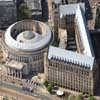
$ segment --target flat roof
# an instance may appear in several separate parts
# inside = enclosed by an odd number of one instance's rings
[[[11,61],[7,61],[5,65],[11,68],[17,69],[20,70],[25,66],[25,63],[21,63],[13,60],[9,60]]]
[[[82,11],[82,10],[85,11],[84,3],[78,3],[80,4],[76,4],[62,5],[60,7],[60,18],[62,18],[62,17],[67,15],[71,15],[75,14],[76,23],[77,23],[80,35],[82,43],[83,43],[84,51],[82,52],[88,56],[92,57],[93,56],[94,57],[95,56],[94,53],[91,41],[90,33],[89,33],[86,22],[84,14]]]
[[[12,2],[11,1],[13,2],[13,0],[0,0],[0,2],[7,2],[5,1],[10,2],[8,1]]]
[[[69,15],[73,15],[71,14],[75,15],[76,14],[76,10],[78,5],[80,6],[83,12],[85,12],[85,8],[84,5],[85,7],[84,3],[81,3],[77,4],[72,4],[64,5],[60,5],[59,8],[60,18],[62,18],[64,16]]]
[[[48,59],[51,60],[53,58],[64,61],[73,63],[74,64],[78,64],[78,65],[86,67],[92,70],[94,62],[94,57],[90,57],[86,55],[85,55],[75,52],[63,49],[51,46],[50,46],[48,55]]]
[[[61,2],[61,0],[54,0],[52,1],[56,4],[60,4]]]
[[[1,1],[14,1],[12,0],[0,0]]]
[[[53,34],[49,27],[45,24],[42,22],[34,20],[21,20],[23,21],[19,21],[15,23],[10,26],[9,26],[4,35],[4,40],[7,45],[11,48],[14,49],[19,50],[22,51],[20,50],[27,51],[35,51],[45,47],[46,45],[47,47],[50,43],[52,39],[52,34]],[[24,26],[22,27],[27,28],[25,30],[23,29],[22,31],[28,30],[26,31],[32,31],[33,30],[35,33],[35,29],[36,27],[40,28],[41,32],[41,34],[39,33],[37,34],[40,34],[42,38],[35,37],[38,39],[33,40],[36,42],[26,42],[28,43],[25,42],[21,43],[23,42],[15,41],[17,40],[13,38],[11,34],[13,34],[15,33],[11,31],[16,27],[14,26],[19,26],[15,29],[18,30],[17,28],[19,27],[20,30],[22,28],[20,28],[24,23]],[[32,25],[32,28],[34,28],[34,30],[32,29],[31,28],[29,29],[25,26],[28,25]]]
[[[90,34],[88,29],[87,28],[86,20],[85,19],[81,11],[80,6],[78,6],[77,9],[75,18],[76,18],[78,26],[80,33],[79,31],[81,39],[81,40],[83,44],[84,48],[84,52],[83,53],[91,57],[94,56],[94,53],[92,44]]]

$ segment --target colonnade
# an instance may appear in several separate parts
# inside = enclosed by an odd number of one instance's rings
[[[12,68],[7,67],[7,75],[11,75],[14,79],[15,76],[15,78],[19,78],[22,79],[22,70],[19,70]]]

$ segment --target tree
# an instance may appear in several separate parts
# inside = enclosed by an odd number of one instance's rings
[[[30,18],[29,13],[30,12],[26,4],[24,3],[23,3],[19,5],[18,10],[18,20],[29,19]]]
[[[43,84],[47,87],[48,86],[48,82],[46,80]]]
[[[51,92],[54,86],[54,85],[55,84],[51,83],[47,85],[49,86],[47,88],[48,92]]]
[[[54,86],[54,84],[52,83],[50,83],[53,88]]]
[[[83,99],[83,95],[81,94],[78,95],[76,100],[82,100]]]
[[[97,99],[92,96],[90,96],[89,98],[88,96],[88,100],[95,100]]]
[[[75,96],[73,95],[69,95],[68,100],[75,100]]]
[[[52,85],[50,85],[52,84],[48,85],[47,89],[49,93],[50,92],[52,91]]]

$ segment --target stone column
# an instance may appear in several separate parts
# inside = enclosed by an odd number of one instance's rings
[[[14,79],[13,74],[13,69],[12,68],[10,69],[11,75]]]
[[[20,73],[19,77],[21,80],[22,76],[22,72],[20,70],[19,75]]]
[[[16,77],[16,73],[14,68],[13,73],[14,71],[14,77],[13,75],[14,79]]]
[[[16,70],[15,71],[15,79],[17,77]]]
[[[10,75],[10,70],[8,66],[8,72]]]
[[[6,78],[9,74],[9,70],[7,66],[6,75],[5,74]]]
[[[14,69],[12,69],[13,76],[12,74],[13,78],[14,78],[15,74],[14,76]]]
[[[10,73],[12,76],[13,73],[11,67],[10,69]]]
[[[15,77],[19,78],[19,72],[18,69],[16,73],[18,75]]]

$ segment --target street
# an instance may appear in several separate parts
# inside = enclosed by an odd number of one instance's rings
[[[16,91],[5,88],[1,87],[3,88],[0,87],[0,93],[1,97],[2,95],[14,97],[15,99],[15,97],[19,100],[42,100],[31,96],[30,96],[17,92]]]

